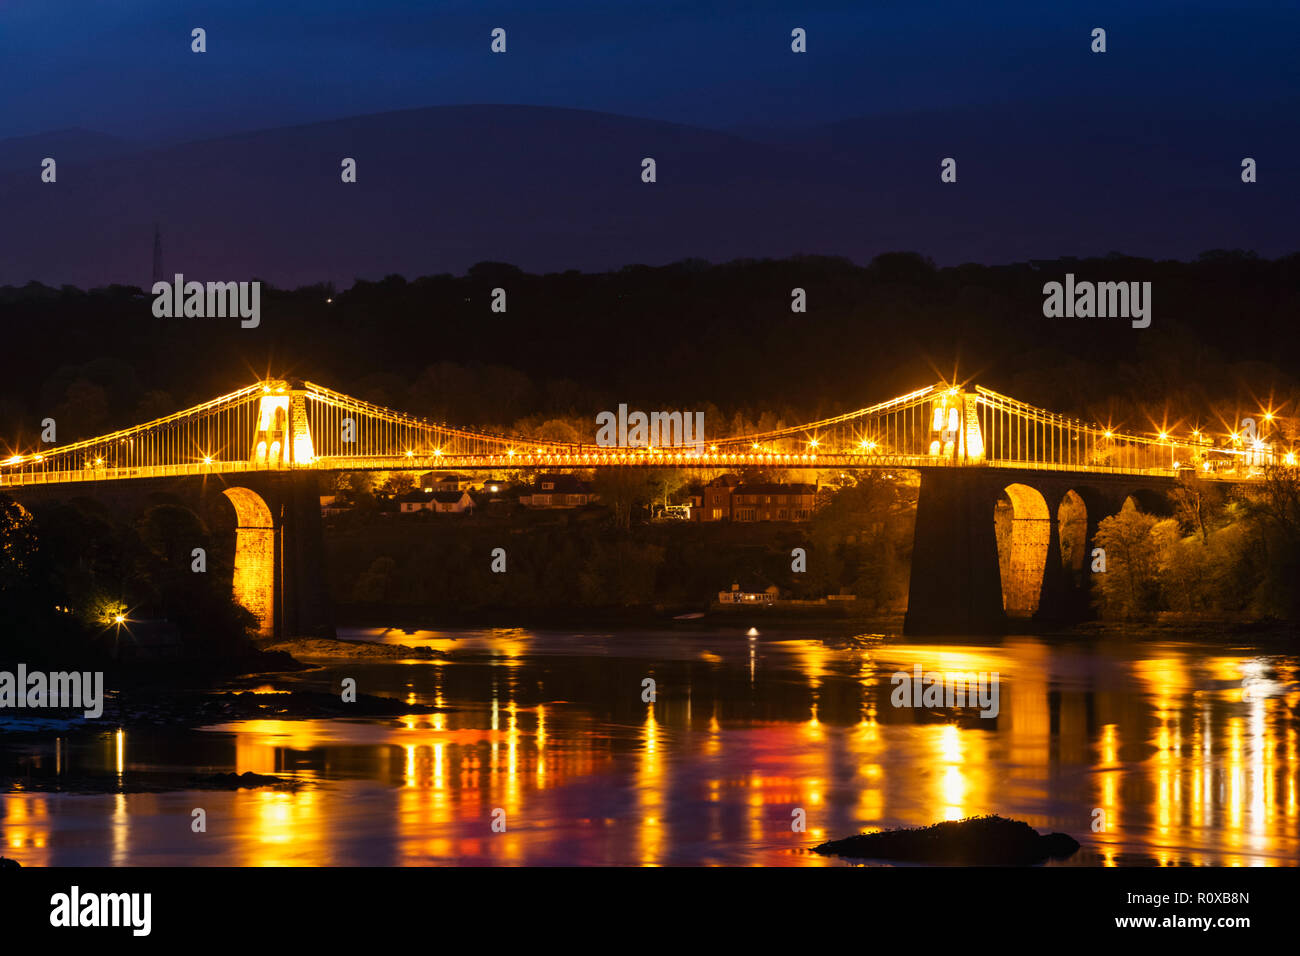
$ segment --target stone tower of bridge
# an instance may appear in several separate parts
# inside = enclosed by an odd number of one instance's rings
[[[978,417],[977,395],[952,387],[932,402],[932,419],[930,423],[930,441],[928,449],[930,456],[957,463],[970,464],[983,460],[985,448]]]
[[[234,507],[237,515],[233,587],[236,599],[258,618],[260,633],[270,636],[333,636],[332,608],[327,589],[318,477],[314,472],[279,470],[232,476],[232,484],[220,492]]]
[[[234,587],[237,600],[259,618],[261,633],[282,636],[333,632],[321,561],[322,546],[317,479],[313,474],[270,476],[261,482],[248,476],[223,492],[236,507],[237,518]],[[265,382],[258,403],[249,461],[259,470],[278,471],[309,467],[316,457],[307,414],[306,393],[301,384],[282,379]]]
[[[283,380],[273,380],[264,384],[262,396],[259,401],[255,431],[251,445],[250,462],[270,468],[277,468],[309,465],[315,459],[314,448],[307,415],[305,390],[296,384]]]

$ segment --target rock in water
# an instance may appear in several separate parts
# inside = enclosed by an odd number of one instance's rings
[[[853,858],[944,864],[983,865],[1030,865],[1068,857],[1079,849],[1079,843],[1064,833],[1040,834],[1025,822],[989,815],[939,823],[926,827],[908,828],[854,836],[824,843],[814,848],[817,853]]]

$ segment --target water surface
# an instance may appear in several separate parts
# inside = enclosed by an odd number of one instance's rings
[[[302,790],[103,795],[12,793],[0,797],[1,852],[27,865],[674,864],[839,865],[807,848],[858,831],[997,813],[1074,835],[1085,848],[1064,865],[1295,865],[1300,858],[1296,705],[1300,702],[1298,658],[1250,647],[1088,638],[1065,642],[1015,636],[988,642],[918,643],[895,638],[839,646],[772,628],[753,641],[738,629],[567,633],[507,629],[403,632],[361,629],[340,635],[449,650],[452,660],[369,663],[333,660],[279,684],[336,690],[344,677],[356,678],[359,691],[448,708],[445,713],[396,719],[248,720],[202,729],[110,729],[82,740],[47,734],[23,758],[66,774],[112,776],[125,769],[276,773],[305,781]],[[989,720],[972,707],[932,710],[893,707],[891,675],[919,664],[927,672],[999,674],[999,714]],[[206,810],[207,833],[190,830],[195,807]],[[656,701],[642,701],[644,679],[655,681]],[[791,829],[801,810],[807,830]]]

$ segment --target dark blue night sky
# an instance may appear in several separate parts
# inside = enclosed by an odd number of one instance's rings
[[[0,130],[11,137],[77,126],[132,138],[194,137],[422,106],[486,103],[530,104],[604,111],[710,127],[787,126],[888,113],[1081,98],[1261,104],[1294,97],[1300,89],[1300,5],[1284,2],[1189,3],[1184,2],[1046,3],[867,2],[628,3],[603,1],[554,3],[396,2],[389,0],[185,3],[172,0],[20,2],[0,4]],[[1095,25],[1108,29],[1109,49],[1104,58],[1090,55],[1086,38]],[[809,55],[791,57],[788,32],[797,25],[809,30]],[[490,56],[487,35],[497,25],[508,30],[508,55]],[[209,31],[208,54],[191,55],[187,34],[196,25]]]
[[[813,252],[861,257],[903,246],[951,263],[1122,251],[1177,258],[1222,245],[1278,254],[1295,247],[1283,230],[1283,211],[1295,209],[1296,108],[1300,101],[1300,6],[1286,2],[952,3],[619,3],[225,2],[75,0],[0,4],[0,197],[14,222],[71,232],[107,228],[101,243],[45,254],[15,245],[1,250],[12,261],[0,281],[107,281],[147,255],[153,221],[162,219],[169,253],[211,267],[255,269],[291,282],[398,271],[459,271],[477,258],[507,259],[529,268],[604,268],[627,262]],[[238,203],[238,186],[220,180],[222,170],[243,170],[251,211],[321,173],[320,192],[270,212],[289,218],[339,201],[340,235],[315,252],[232,254],[231,224],[204,218],[205,196]],[[411,253],[421,239],[379,212],[368,240],[344,249],[378,206],[412,203],[442,217],[452,236]],[[609,163],[583,170],[561,207],[519,212],[554,180],[498,163],[503,153],[563,173],[614,144]],[[662,217],[638,207],[642,194],[619,197],[625,166],[660,152]],[[356,155],[369,208],[333,188],[339,155]],[[652,123],[609,130],[610,116],[574,126],[554,108],[695,126],[695,136]],[[31,164],[61,148],[61,201],[40,192]],[[1244,155],[1260,160],[1260,181],[1239,207],[1226,197]],[[938,160],[951,154],[963,165],[959,185],[932,207]],[[496,231],[454,218],[487,202],[500,217]],[[752,243],[703,230],[733,214]],[[573,205],[597,201],[616,226],[571,215]],[[355,119],[404,110],[419,112],[362,130]],[[447,112],[439,107],[525,105],[532,111]],[[508,53],[489,53],[490,30],[508,30]],[[808,54],[790,53],[790,30],[808,30]],[[191,54],[189,33],[205,27],[209,52]],[[1108,52],[1090,53],[1090,30],[1107,29]],[[268,139],[193,144],[258,131]],[[93,251],[126,245],[120,262]],[[336,121],[308,135],[285,128]],[[809,217],[787,198],[806,196]],[[286,231],[278,245],[307,242]],[[119,163],[136,156],[134,176]]]

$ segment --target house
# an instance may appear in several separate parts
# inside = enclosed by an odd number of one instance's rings
[[[701,491],[698,514],[699,519],[705,521],[731,520],[731,500],[734,489],[741,484],[740,480],[735,474],[724,474],[708,483]]]
[[[409,513],[427,510],[433,495],[433,491],[423,491],[417,489],[401,495],[397,498],[400,513]]]
[[[761,589],[758,585],[750,585],[751,590],[742,590],[739,583],[733,583],[731,590],[718,592],[718,603],[724,605],[753,605],[758,604],[771,605],[777,602],[780,592],[778,587],[773,584]]]
[[[702,521],[800,521],[809,519],[816,507],[817,486],[804,483],[743,483],[735,474],[724,474],[705,485],[701,491],[699,513]]]
[[[585,506],[594,500],[590,484],[573,475],[561,474],[541,475],[532,488],[520,495],[519,503],[529,508],[540,509],[572,508]]]
[[[465,490],[458,491],[435,491],[432,495],[432,500],[430,504],[430,510],[439,513],[461,513],[474,510],[475,503],[469,492]]]
[[[400,513],[410,513],[426,511],[438,513],[460,513],[474,509],[474,500],[467,491],[431,491],[415,490],[397,497]]]
[[[814,484],[800,483],[783,484],[773,483],[738,484],[731,492],[731,520],[741,522],[766,521],[801,521],[809,519],[816,507],[817,489]]]
[[[453,491],[469,490],[473,484],[472,479],[463,475],[428,472],[419,476],[416,487],[426,492]]]

